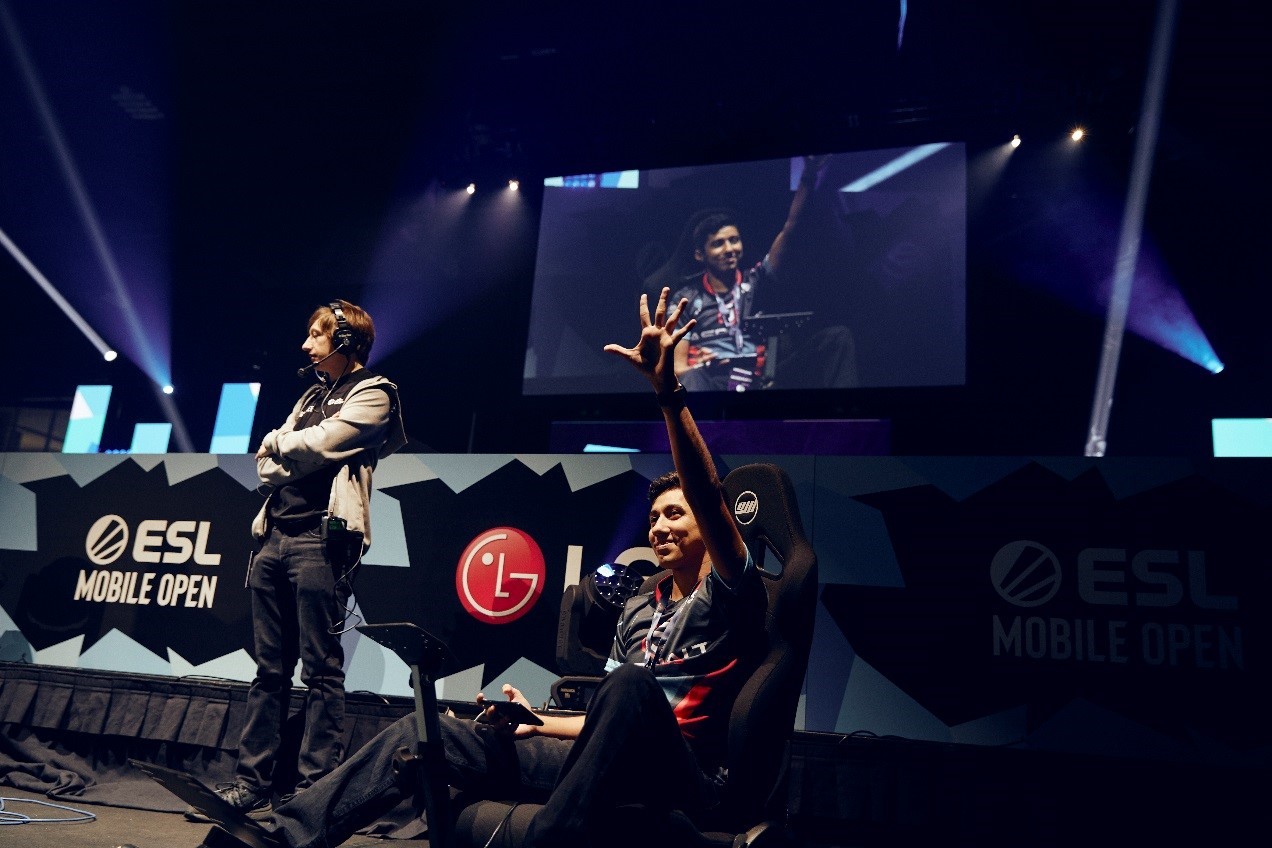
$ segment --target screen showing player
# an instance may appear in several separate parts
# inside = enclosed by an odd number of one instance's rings
[[[526,395],[614,394],[647,390],[637,374],[601,350],[606,342],[629,344],[632,305],[641,290],[655,297],[662,286],[689,300],[689,313],[699,321],[677,355],[682,382],[694,391],[823,390],[876,387],[954,386],[965,383],[966,267],[966,153],[962,143],[932,143],[917,146],[703,166],[577,175],[545,180],[523,384]]]

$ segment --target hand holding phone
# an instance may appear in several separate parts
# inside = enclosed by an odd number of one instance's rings
[[[521,724],[540,726],[544,724],[543,720],[537,715],[520,703],[515,701],[482,701],[478,705],[482,707],[482,711],[475,720],[482,723],[491,723],[494,718],[506,718],[512,725]]]

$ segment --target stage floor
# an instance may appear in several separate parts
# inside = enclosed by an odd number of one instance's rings
[[[188,822],[180,813],[158,812],[73,802],[64,806],[96,815],[93,821],[69,823],[34,823],[0,826],[0,844],[36,848],[119,848],[124,845],[139,848],[197,848],[211,825]],[[31,799],[48,801],[44,795],[0,785],[0,797],[4,802],[4,811],[39,818],[74,817],[73,813],[24,802]],[[394,840],[356,835],[343,844],[343,848],[427,848],[428,840]],[[803,842],[801,848],[855,848],[866,843],[849,842]]]
[[[158,812],[75,802],[73,799],[64,805],[96,816],[95,820],[69,823],[52,823],[38,822],[0,827],[0,844],[36,848],[114,848],[130,845],[136,848],[196,848],[210,829],[211,825],[189,822],[179,813]],[[5,812],[22,814],[34,818],[78,817],[74,813],[30,803],[23,800],[49,801],[45,795],[0,785]],[[425,840],[390,840],[355,835],[344,844],[348,848],[389,848],[395,846],[428,846]]]

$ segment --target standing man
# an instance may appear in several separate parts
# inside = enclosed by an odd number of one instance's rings
[[[255,819],[272,815],[271,801],[280,772],[277,760],[295,666],[299,658],[305,688],[304,731],[298,754],[296,792],[305,790],[342,760],[344,701],[344,656],[341,641],[354,572],[370,542],[370,501],[373,471],[379,459],[398,450],[406,441],[396,385],[364,367],[375,337],[373,321],[363,309],[341,299],[313,311],[302,348],[312,363],[297,373],[319,381],[305,391],[282,426],[266,434],[256,454],[259,477],[270,492],[251,529],[257,546],[248,571],[257,672],[249,690],[234,783],[217,791],[226,802]],[[187,810],[186,817],[203,820],[194,810]]]

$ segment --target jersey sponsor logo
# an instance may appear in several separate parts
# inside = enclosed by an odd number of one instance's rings
[[[739,524],[746,525],[751,523],[758,514],[758,498],[754,492],[747,490],[738,495],[733,508],[734,515]]]
[[[335,397],[327,400],[327,405],[341,405],[345,402],[345,398],[341,397]]]
[[[474,618],[487,624],[506,624],[517,620],[532,610],[542,593],[546,577],[545,559],[537,543],[526,532],[510,527],[497,527],[481,533],[468,544],[461,555],[456,574],[456,590],[463,607]]]

